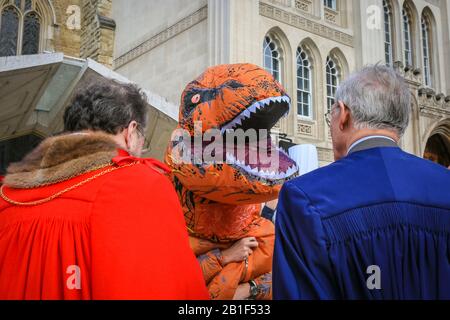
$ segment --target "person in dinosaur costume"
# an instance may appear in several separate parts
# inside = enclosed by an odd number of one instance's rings
[[[290,99],[281,85],[265,70],[253,64],[236,64],[211,67],[195,80],[188,84],[182,95],[177,131],[181,129],[189,134],[193,141],[195,135],[204,134],[211,129],[219,131],[225,141],[229,132],[239,129],[246,130],[253,129],[258,132],[256,148],[252,148],[252,143],[248,141],[234,142],[233,150],[215,150],[215,157],[223,161],[209,162],[180,161],[187,148],[179,148],[180,139],[172,138],[167,150],[165,161],[172,170],[171,177],[183,207],[186,222],[190,237],[190,244],[199,261],[212,299],[227,300],[243,298],[263,299],[271,299],[272,295],[271,271],[274,242],[274,225],[260,216],[261,203],[277,198],[280,188],[285,181],[296,177],[298,170],[296,163],[272,143],[270,135],[266,133],[284,116],[289,113]],[[260,146],[266,146],[268,154],[277,156],[277,160],[272,163],[261,162],[249,163],[251,152],[259,152]],[[240,246],[244,255],[237,257],[226,257],[227,249]],[[245,160],[237,158],[237,150],[244,151]],[[205,150],[210,143],[202,141],[201,150]],[[248,295],[236,294],[244,288]],[[195,150],[189,159],[194,160]]]

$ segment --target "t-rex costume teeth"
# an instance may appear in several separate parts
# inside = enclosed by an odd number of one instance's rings
[[[177,148],[179,142],[171,142],[167,150],[166,163],[172,168],[172,179],[181,201],[191,241],[191,246],[198,257],[203,269],[212,299],[232,299],[237,286],[241,283],[260,279],[261,294],[258,298],[271,298],[270,277],[274,236],[274,229],[272,223],[260,217],[260,204],[276,198],[283,183],[297,175],[298,169],[294,161],[285,153],[274,146],[269,135],[259,134],[256,141],[246,141],[240,144],[235,144],[233,149],[224,151],[216,150],[215,155],[222,159],[224,163],[202,163],[198,164],[180,163],[182,155]],[[290,99],[282,87],[269,73],[257,66],[249,64],[219,65],[208,69],[200,77],[188,84],[182,95],[178,128],[188,131],[192,136],[199,132],[204,133],[210,129],[217,129],[225,139],[230,130],[270,130],[281,118],[289,113]],[[256,237],[260,245],[245,263],[232,263],[225,266],[220,265],[220,249],[226,249],[236,241],[246,237]],[[261,146],[266,146],[269,154],[277,156],[276,165],[261,162],[259,156],[256,163],[248,161],[254,152],[260,150]],[[236,150],[241,150],[246,158],[239,158]],[[209,145],[203,143],[202,151]],[[259,146],[252,150],[252,143]]]

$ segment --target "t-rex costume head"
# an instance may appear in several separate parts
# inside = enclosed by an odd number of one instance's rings
[[[248,141],[235,145],[234,150],[244,150],[245,158],[240,161],[234,155],[221,150],[215,152],[225,163],[202,163],[198,164],[178,163],[182,156],[177,147],[179,142],[171,142],[166,153],[166,162],[173,170],[173,180],[182,202],[188,228],[193,235],[211,240],[222,241],[239,239],[255,218],[255,204],[259,204],[276,198],[282,184],[287,180],[296,176],[298,169],[294,161],[280,149],[274,146],[269,135],[259,134],[257,139],[259,144],[268,148],[270,156],[277,156],[276,167],[272,164],[256,163],[248,163],[250,153],[258,150],[252,148],[252,142]],[[178,129],[183,129],[193,135],[196,122],[201,122],[197,131],[203,133],[210,129],[218,129],[225,138],[227,130],[270,129],[284,116],[289,112],[290,99],[280,84],[267,72],[256,65],[246,64],[219,65],[208,69],[200,77],[188,84],[182,95],[180,110]],[[202,142],[202,151],[207,147],[209,143]]]

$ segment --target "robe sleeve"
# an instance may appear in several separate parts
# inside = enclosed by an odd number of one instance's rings
[[[272,273],[266,273],[255,279],[254,280],[258,288],[259,293],[256,297],[256,300],[272,300]]]
[[[171,183],[165,176],[140,165],[127,169],[121,169],[103,185],[95,201],[90,223],[91,233],[91,255],[92,299],[162,299],[203,300],[209,297],[197,260],[189,245],[188,236],[180,203]]]
[[[206,283],[208,283],[223,269],[222,262],[222,257],[220,249],[215,249],[210,251],[205,254],[199,256],[197,259],[198,260],[203,273],[204,278]]]
[[[319,212],[310,202],[307,195],[298,187],[291,182],[287,182],[283,187],[280,193],[276,221],[276,236],[273,269],[273,280],[274,300],[308,300],[319,299],[328,300],[337,298],[335,282],[332,275],[332,268],[328,256],[324,231]]]

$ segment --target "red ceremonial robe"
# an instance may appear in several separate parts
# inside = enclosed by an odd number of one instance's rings
[[[0,200],[0,299],[209,299],[200,268],[190,247],[181,207],[172,185],[164,174],[165,166],[154,160],[134,159],[124,152],[118,152],[115,145],[105,134],[77,134],[50,138],[46,140],[20,163],[11,166],[5,179]]]

